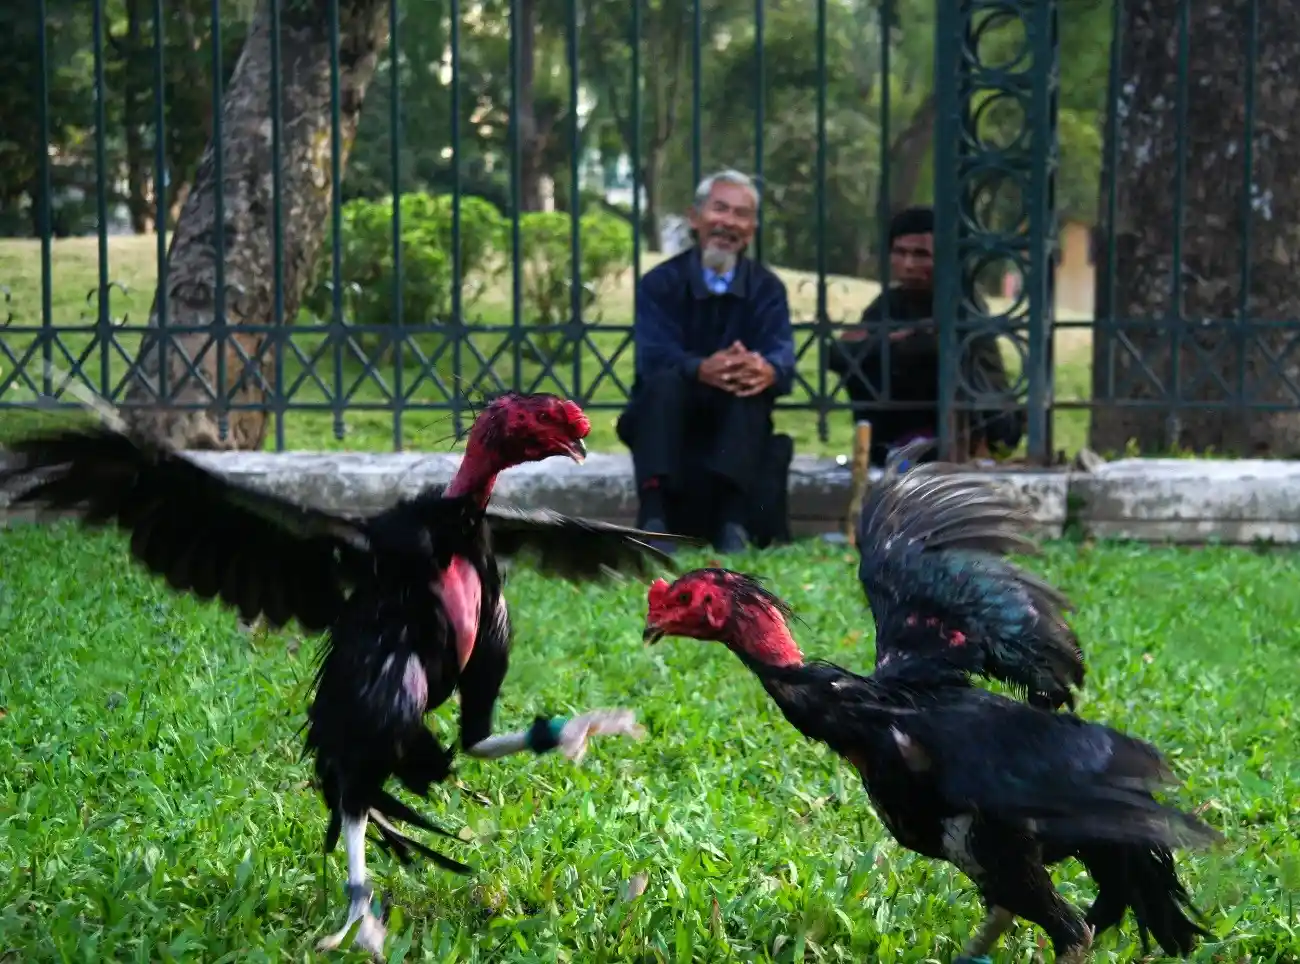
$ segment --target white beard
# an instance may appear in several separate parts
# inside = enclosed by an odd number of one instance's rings
[[[734,251],[722,250],[706,243],[701,252],[701,261],[704,266],[718,274],[727,274],[735,265],[738,257]]]

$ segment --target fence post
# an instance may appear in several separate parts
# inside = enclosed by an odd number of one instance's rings
[[[1027,394],[1027,440],[1031,461],[1047,461],[1051,446],[1051,338],[1057,238],[1054,197],[1058,68],[1057,1],[1053,0],[958,0],[939,4],[935,40],[936,139],[934,157],[935,237],[935,309],[941,344],[939,440],[942,458],[968,458],[972,433],[1000,410],[1015,410],[1020,394]],[[990,386],[970,365],[976,344],[999,334],[1012,340],[1022,361],[1021,391],[1013,380],[1005,392]],[[988,307],[979,287],[1001,289],[1001,274],[1009,269],[1020,276],[1019,296],[1004,313]]]

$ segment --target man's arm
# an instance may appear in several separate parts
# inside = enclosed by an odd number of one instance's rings
[[[691,380],[697,379],[702,357],[690,354],[683,346],[681,320],[665,308],[665,293],[652,272],[638,281],[638,295],[633,330],[636,369],[640,373],[648,376],[665,369],[676,368]]]
[[[796,365],[793,334],[787,290],[784,284],[775,278],[774,291],[756,306],[754,321],[755,334],[752,349],[762,356],[772,367],[774,375],[773,388],[777,396],[789,394],[792,390]]]

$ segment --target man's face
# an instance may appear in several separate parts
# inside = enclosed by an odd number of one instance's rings
[[[932,287],[933,277],[933,234],[922,234],[900,235],[894,239],[891,248],[891,273],[893,278],[899,282],[902,287],[914,289],[924,289]]]
[[[703,208],[691,210],[690,224],[698,236],[703,263],[712,269],[724,273],[728,270],[751,241],[756,225],[757,214],[752,193],[744,186],[716,181]]]

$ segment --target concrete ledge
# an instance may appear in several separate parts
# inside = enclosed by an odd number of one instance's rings
[[[1067,525],[1087,537],[1196,544],[1215,542],[1246,544],[1262,541],[1300,543],[1300,463],[1262,460],[1210,461],[1171,459],[1129,459],[1101,465],[1093,471],[1061,469],[1027,470],[1015,468],[971,471],[1007,489],[1027,509],[1038,537],[1059,537]],[[330,510],[357,515],[376,511],[430,483],[449,480],[459,463],[459,455],[407,453],[195,453],[196,461],[244,482]],[[636,503],[629,456],[595,453],[581,467],[562,457],[522,466],[505,473],[498,482],[497,498],[525,507],[549,507],[562,512],[627,523],[635,518]],[[839,531],[849,498],[850,470],[830,460],[798,455],[792,466],[790,482],[791,523],[797,536]]]

